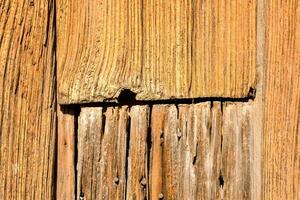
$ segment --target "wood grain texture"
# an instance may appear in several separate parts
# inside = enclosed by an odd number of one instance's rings
[[[254,150],[255,130],[252,122],[253,114],[253,102],[241,103],[230,103],[208,102],[190,105],[186,104],[172,105],[138,105],[131,107],[83,107],[79,119],[79,137],[78,146],[79,152],[77,182],[80,193],[84,198],[117,199],[222,199],[255,199],[255,183],[254,174],[257,170],[261,170],[254,162]],[[105,188],[112,188],[103,193],[100,197],[96,190],[104,191]],[[103,135],[103,129],[111,130]],[[105,141],[105,134],[111,139]],[[105,173],[100,169],[107,169]]]
[[[55,195],[55,157],[56,125],[56,93],[54,57],[54,1],[50,0],[38,0],[34,1],[16,0],[0,1],[0,193],[1,199],[52,199]]]
[[[125,199],[126,195],[126,166],[127,162],[126,158],[127,146],[127,137],[129,137],[127,132],[128,114],[128,107],[126,106],[120,108],[114,108],[110,107],[105,110],[102,108],[94,108],[82,107],[78,122],[79,126],[78,139],[78,144],[77,189],[77,199]]]
[[[149,106],[133,106],[130,110],[130,115],[131,119],[130,124],[130,136],[128,150],[129,148],[128,159],[127,186],[126,199],[134,200],[135,199],[148,199],[148,186],[149,188],[148,179],[148,149],[147,138],[148,128],[149,120],[148,122],[149,114]]]
[[[76,148],[75,143],[75,119],[74,108],[70,107],[62,106],[58,106],[58,137],[57,144],[58,142],[57,155],[57,180],[56,182],[57,186],[56,195],[56,199],[61,200],[75,199],[75,152]]]
[[[263,195],[264,199],[300,199],[300,2],[297,0],[283,1],[271,0],[266,2],[266,57],[264,99],[265,97],[264,122],[264,147]]]
[[[150,0],[140,1],[116,0],[86,1],[58,0],[57,22],[58,48],[58,101],[63,104],[72,103],[93,102],[116,99],[122,90],[129,89],[137,93],[137,99],[159,99],[209,97],[246,97],[251,87],[255,87],[256,33],[256,0],[242,1],[238,0],[226,1],[176,0],[166,1]]]

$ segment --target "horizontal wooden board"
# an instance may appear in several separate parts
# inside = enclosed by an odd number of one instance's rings
[[[145,105],[128,107],[129,106],[115,107],[82,107],[78,123],[78,154],[77,195],[78,199],[82,198],[93,199],[201,199],[254,199],[256,181],[253,177],[254,172],[261,170],[254,160],[255,151],[254,147],[255,131],[252,121],[253,115],[253,103],[228,103],[222,104],[218,102],[211,102],[188,105],[157,105],[149,106]]]
[[[0,199],[40,199],[49,200],[55,198],[55,179],[56,131],[56,92],[55,59],[54,43],[55,39],[54,30],[54,23],[55,4],[53,0],[5,0],[0,2]]]
[[[57,32],[58,84],[58,101],[63,104],[102,101],[116,99],[122,90],[127,89],[137,93],[136,99],[159,99],[209,97],[246,97],[251,87],[255,87],[256,21],[256,0],[243,1],[237,0],[226,1],[178,0],[165,1],[151,0],[142,1],[114,0],[86,1],[69,0],[57,0]]]

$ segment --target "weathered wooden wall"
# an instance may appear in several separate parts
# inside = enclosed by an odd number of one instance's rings
[[[254,199],[255,187],[255,180],[253,175],[256,170],[254,163],[254,148],[255,130],[251,120],[253,116],[253,102],[243,103],[234,103],[205,102],[191,105],[187,104],[171,105],[167,104],[150,106],[145,105],[114,107],[82,107],[78,122],[77,200],[81,198],[90,199],[232,199]]]
[[[109,198],[114,199],[272,199],[300,199],[300,0],[239,0],[203,1],[173,0],[167,1],[145,0],[109,0],[89,1],[67,0],[0,0],[0,199],[73,199],[83,197],[87,199]],[[56,114],[56,99],[62,104],[96,102],[116,98],[124,88],[137,92],[137,98],[143,100],[204,97],[213,102],[182,104],[172,100],[163,104],[142,102],[138,105],[90,105],[60,106]],[[255,97],[250,93],[253,87],[257,93]],[[58,97],[56,97],[56,81],[58,81]],[[58,70],[56,79],[56,56]],[[79,106],[82,110],[76,115]]]
[[[58,101],[63,104],[70,103],[95,102],[118,97],[122,89],[127,88],[137,93],[137,99],[159,99],[205,97],[246,97],[251,87],[255,87],[256,28],[256,0],[205,1],[199,0],[176,0],[166,1],[136,0],[132,1],[122,0],[82,1],[74,0],[58,0],[57,20],[58,50]]]
[[[56,82],[54,56],[54,1],[50,0],[36,0],[32,1],[18,0],[1,0],[0,3],[0,199],[10,200],[13,199],[52,199],[55,191],[55,156],[56,122]]]

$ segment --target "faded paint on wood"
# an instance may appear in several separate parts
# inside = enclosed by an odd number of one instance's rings
[[[155,199],[254,199],[255,181],[251,176],[259,169],[254,163],[254,139],[255,130],[251,120],[253,116],[253,102],[243,103],[228,103],[222,104],[216,101],[212,105],[210,102],[195,104],[164,105],[121,107],[110,107],[106,108],[96,107],[83,107],[79,119],[79,148],[78,179],[77,186],[84,198],[96,198],[109,199],[113,197],[117,199],[142,199],[146,198]],[[102,190],[107,187],[112,188],[110,192],[98,194],[95,190]],[[104,174],[98,170],[109,166],[113,167]],[[103,141],[106,134],[109,138],[114,138],[107,143]],[[103,134],[103,126],[111,131]],[[125,193],[119,191],[115,188],[124,188]]]
[[[95,102],[117,98],[123,89],[129,89],[137,93],[137,99],[159,99],[209,97],[246,97],[251,87],[255,87],[256,47],[256,0],[244,1],[233,0],[229,1],[199,1],[178,0],[164,1],[116,0],[84,1],[58,0],[57,4],[58,66],[58,101],[63,104],[72,103]]]
[[[263,158],[263,199],[300,199],[300,5],[298,0],[284,1],[271,0],[266,2],[266,34],[265,71],[264,94],[265,101],[264,110],[264,140],[263,147],[264,151]]]
[[[52,199],[55,195],[55,162],[56,120],[56,93],[54,57],[54,1],[50,0],[38,0],[34,1],[16,0],[9,0],[0,2],[0,193],[1,199]]]
[[[76,149],[75,142],[75,117],[74,108],[62,106],[58,106],[58,137],[57,144],[58,142],[57,155],[57,178],[56,185],[57,183],[56,195],[56,199],[60,200],[75,199],[75,183],[76,185],[75,178],[75,153]]]

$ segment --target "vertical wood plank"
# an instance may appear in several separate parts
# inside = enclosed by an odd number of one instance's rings
[[[78,190],[77,199],[85,198],[86,199],[124,199],[126,194],[126,157],[127,137],[129,137],[127,132],[128,118],[129,118],[127,105],[122,107],[111,107],[107,108],[87,107],[83,107],[79,117],[78,148],[78,154],[79,158],[78,163],[78,179],[77,186]]]
[[[10,0],[8,1],[1,1],[0,6],[0,194],[2,199],[51,199],[55,197],[55,167],[56,160],[55,156],[56,126],[56,99],[54,37],[54,0],[38,0],[34,1],[16,0]]]
[[[151,199],[215,199],[218,191],[218,186],[217,182],[219,173],[221,134],[221,106],[214,108],[212,112],[210,103],[201,103],[194,105],[178,105],[178,109],[175,105],[154,105],[152,110],[151,125],[152,143],[150,163],[150,181],[151,187],[150,189]]]
[[[126,199],[134,200],[135,199],[148,199],[148,192],[149,188],[148,177],[148,151],[147,138],[148,134],[149,112],[149,106],[133,106],[130,110],[130,135],[128,160],[127,185]]]
[[[59,200],[75,199],[75,147],[75,122],[74,109],[69,107],[63,106],[59,106],[58,115],[58,142],[57,165],[57,185],[56,198]]]
[[[300,131],[299,127],[300,119],[300,9],[298,0],[283,1],[275,0],[268,0],[266,4],[266,50],[265,54],[266,60],[265,67],[264,108],[264,141],[263,146],[264,150],[263,179],[263,199],[300,199]]]
[[[90,199],[95,199],[97,196],[97,190],[100,189],[99,182],[99,162],[101,158],[101,142],[102,136],[104,132],[102,125],[103,125],[103,117],[102,108],[96,108],[82,107],[78,121],[78,152],[77,175],[77,199],[83,198]]]
[[[253,199],[253,183],[253,174],[254,170],[260,170],[260,168],[254,168],[253,162],[254,156],[254,151],[253,147],[254,143],[254,132],[251,112],[253,108],[253,104],[243,103],[225,103],[223,106],[223,117],[222,140],[222,160],[220,172],[222,177],[219,181],[223,181],[222,192],[223,199]]]

